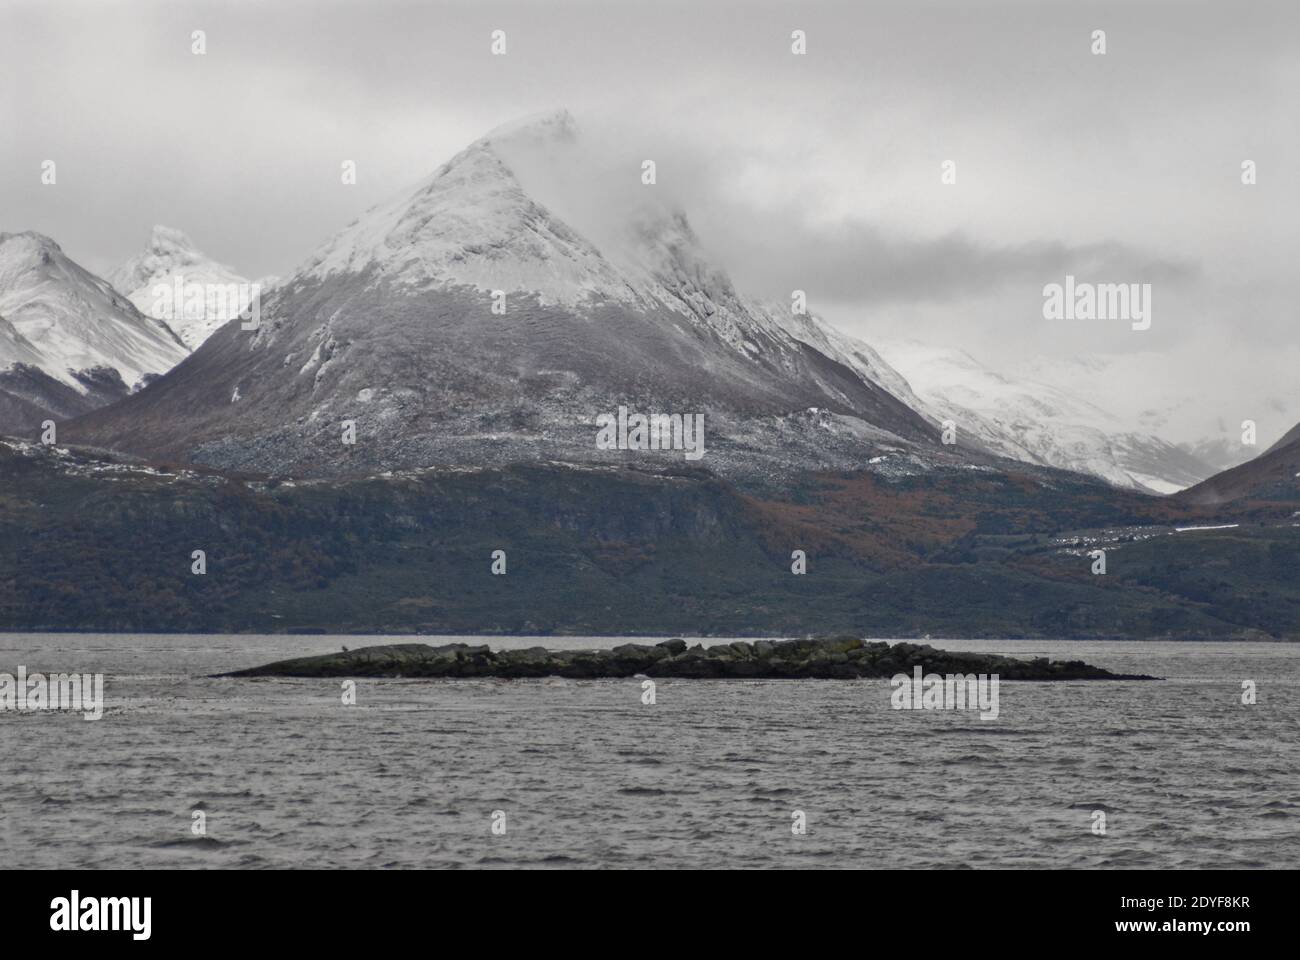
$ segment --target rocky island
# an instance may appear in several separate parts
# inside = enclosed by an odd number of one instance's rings
[[[996,674],[1003,680],[1126,680],[1157,679],[1140,675],[1119,675],[1077,660],[1053,661],[1043,657],[1026,660],[976,653],[943,651],[921,643],[870,641],[851,635],[778,641],[730,642],[706,647],[677,637],[654,644],[625,644],[609,649],[558,650],[536,647],[519,650],[493,651],[486,645],[449,644],[437,646],[419,643],[384,645],[287,660],[221,675],[235,677],[537,678],[554,676],[577,679],[647,677],[713,679],[836,679],[887,678],[919,668],[925,673]]]

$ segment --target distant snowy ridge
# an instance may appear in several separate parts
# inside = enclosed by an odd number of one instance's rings
[[[115,288],[123,293],[142,314],[153,317],[159,313],[157,287],[173,289],[178,280],[185,286],[201,285],[204,289],[202,298],[185,298],[175,307],[167,300],[168,313],[155,317],[170,325],[190,351],[195,349],[225,323],[237,316],[248,304],[249,280],[200,252],[185,233],[173,228],[156,225],[143,252],[123,263],[109,278]],[[263,293],[275,278],[257,281]]]
[[[166,324],[142,315],[106,281],[90,273],[66,256],[56,242],[37,233],[0,234],[0,314],[7,322],[0,330],[0,365],[31,363],[53,378],[79,390],[83,387],[78,372],[102,368],[114,369],[127,387],[136,388],[149,376],[164,373],[186,356],[187,350]]]
[[[150,379],[165,373],[188,354],[187,348],[165,324],[143,315],[108,283],[73,262],[52,239],[36,233],[0,233],[0,432],[28,432],[47,418],[62,419],[108,404],[143,386]]]
[[[1045,381],[1008,376],[990,369],[962,350],[905,340],[878,341],[881,352],[906,378],[931,415],[954,421],[959,434],[972,434],[979,443],[1002,456],[1098,476],[1116,486],[1168,495],[1199,482],[1214,472],[1213,468],[1177,445],[1156,435],[1128,429],[1119,417],[1087,399]]]

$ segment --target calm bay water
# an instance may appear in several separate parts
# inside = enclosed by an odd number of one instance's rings
[[[0,861],[15,867],[773,867],[1300,867],[1300,644],[1100,643],[935,640],[942,648],[1084,660],[1116,671],[1164,676],[1163,682],[1002,683],[999,719],[982,722],[974,712],[890,710],[888,681],[659,681],[655,705],[642,705],[640,681],[358,681],[356,706],[343,706],[338,680],[208,679],[206,675],[289,657],[414,638],[0,634],[0,670],[104,672],[106,678],[104,719],[87,723],[79,714],[0,711],[4,769],[0,819]],[[446,638],[504,647],[614,646],[629,639]],[[1258,683],[1258,704],[1241,705],[1241,682]],[[190,833],[195,809],[206,813],[206,837]],[[806,814],[807,835],[791,835],[791,814]],[[1107,835],[1091,833],[1096,809],[1106,810]],[[492,812],[505,811],[506,835],[492,835]]]

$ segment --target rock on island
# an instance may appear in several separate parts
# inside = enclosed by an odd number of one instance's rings
[[[706,647],[677,638],[653,644],[625,644],[606,650],[552,650],[542,647],[494,652],[488,646],[453,643],[439,646],[417,643],[376,646],[281,661],[221,675],[237,677],[537,678],[554,676],[575,679],[624,678],[635,676],[708,679],[837,679],[886,678],[921,667],[924,673],[997,674],[1003,680],[1134,680],[1154,677],[1116,674],[1077,660],[1021,659],[975,653],[943,651],[922,643],[870,641],[850,635],[777,641],[731,642]]]

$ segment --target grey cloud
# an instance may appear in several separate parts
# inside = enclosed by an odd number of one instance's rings
[[[740,279],[778,291],[803,286],[832,299],[868,303],[899,301],[952,301],[988,293],[1010,284],[1042,284],[1059,280],[1066,273],[1100,282],[1190,282],[1199,275],[1199,265],[1186,260],[1164,258],[1117,241],[1073,244],[1055,240],[1002,245],[989,238],[953,233],[934,238],[906,237],[865,223],[847,222],[825,226],[798,226],[796,217],[783,217],[732,234],[725,243]]]

